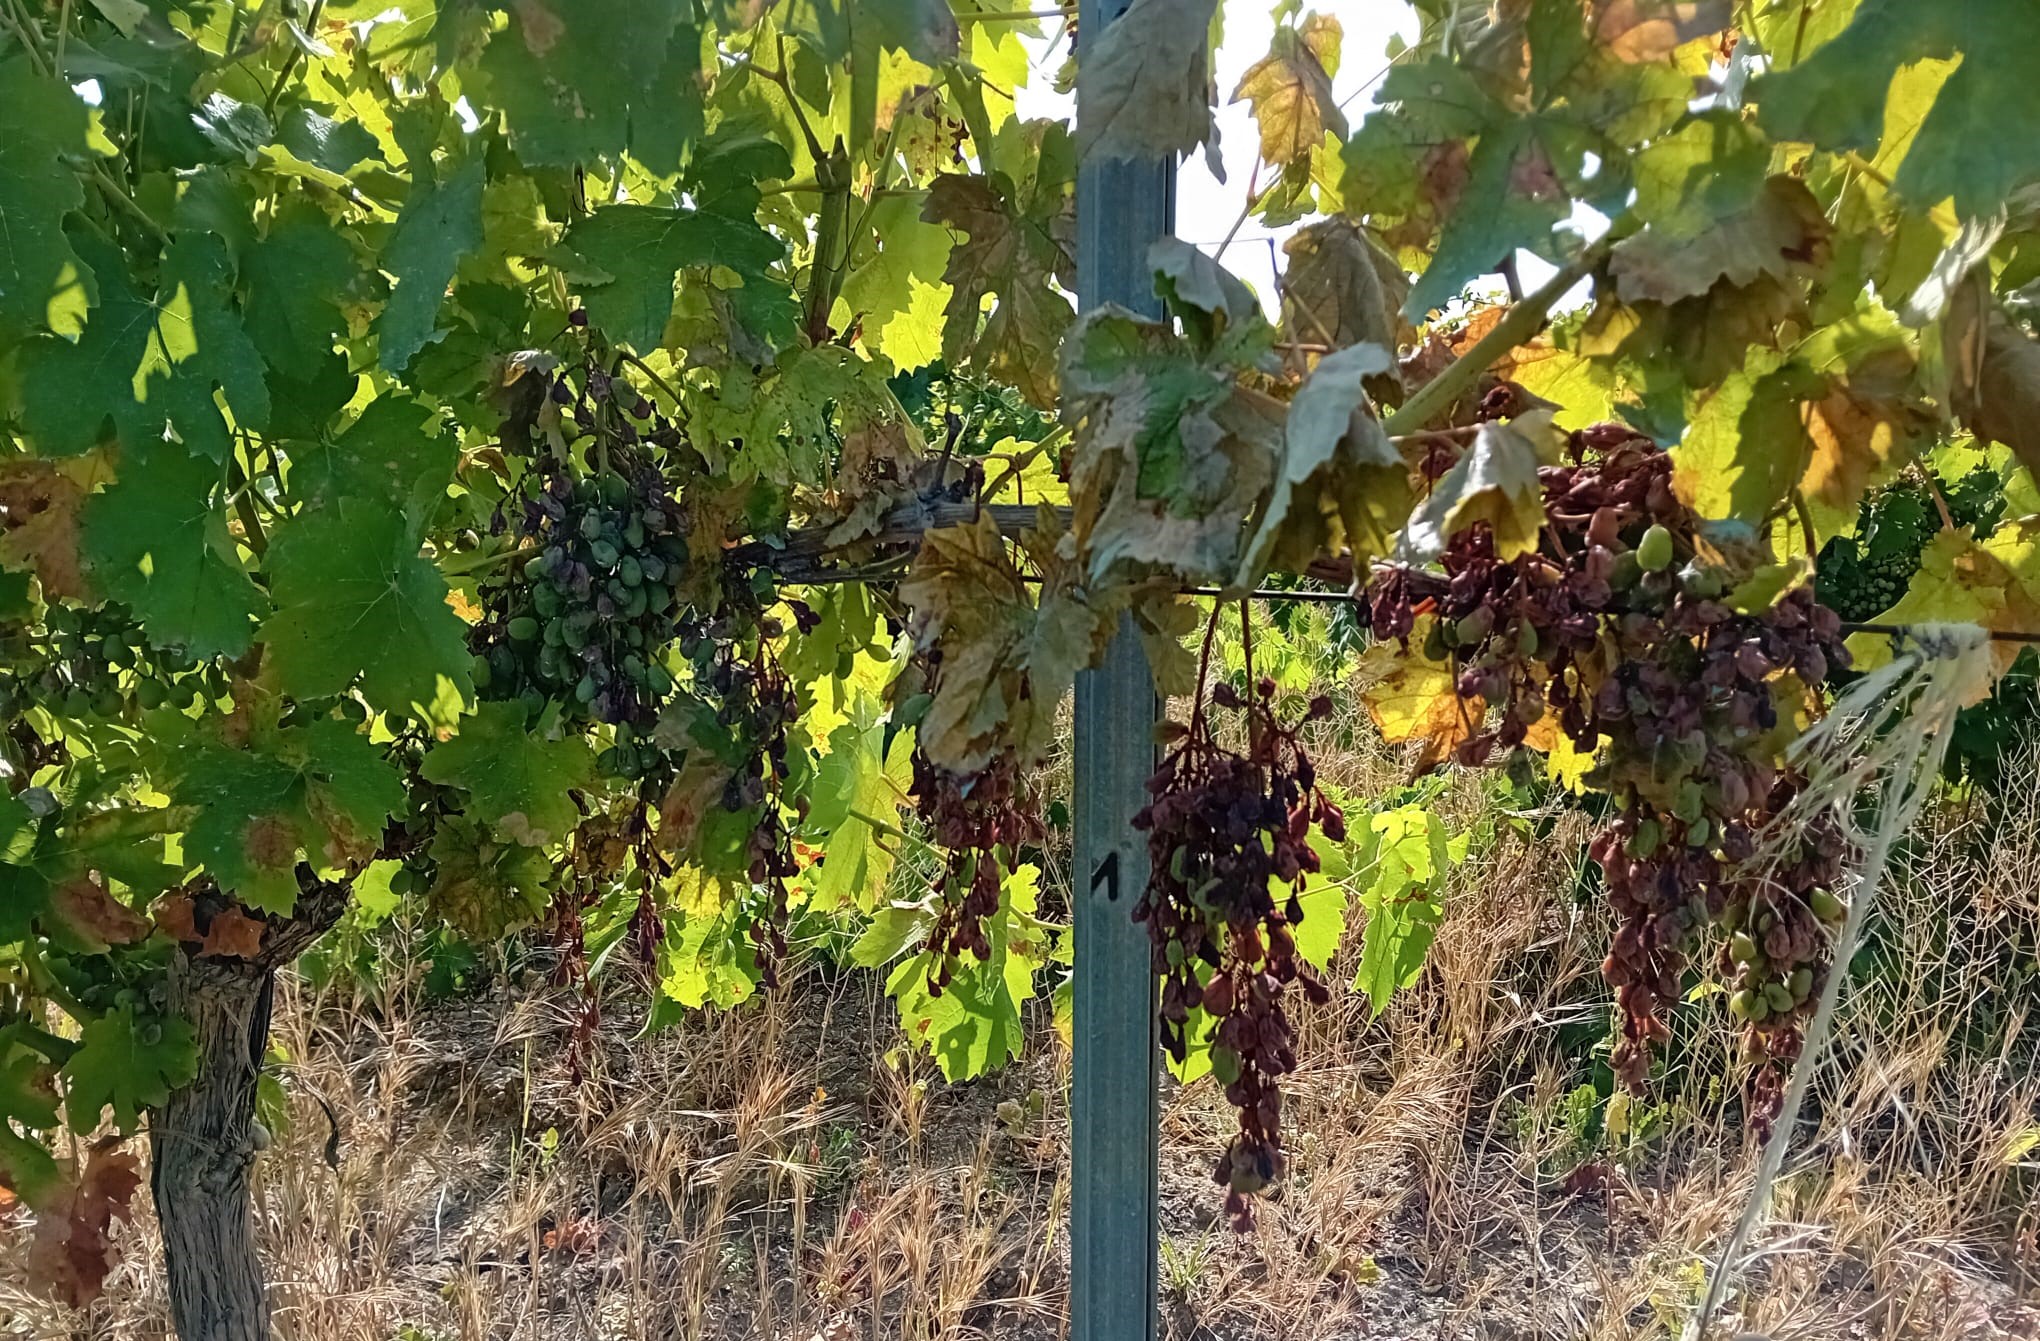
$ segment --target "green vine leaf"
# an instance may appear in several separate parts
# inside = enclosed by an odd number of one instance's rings
[[[2040,60],[2040,33],[2024,0],[1950,0],[1925,7],[1902,0],[1862,0],[1848,26],[1792,68],[1757,79],[1751,91],[1761,125],[1774,139],[1807,142],[1832,151],[1876,149],[1883,129],[1886,98],[1898,69],[1924,59],[1962,58],[1919,127],[1892,181],[1899,193],[1922,207],[1951,198],[1963,218],[1985,217],[2040,173],[2040,144],[2031,135],[2005,135],[2004,127],[2040,121],[2040,85],[2031,76]]]
[[[215,496],[221,480],[219,466],[162,442],[124,464],[117,482],[87,500],[81,516],[81,553],[97,588],[132,607],[152,640],[166,646],[183,647],[196,657],[239,656],[251,645],[255,622],[267,612],[268,602],[241,564]]]
[[[423,164],[413,168],[422,175],[416,180],[384,248],[380,264],[397,282],[377,325],[381,366],[390,372],[402,372],[422,349],[437,337],[437,317],[459,259],[479,247],[483,240],[481,207],[485,174],[484,164],[477,158],[458,167],[449,180],[434,181]]]
[[[471,697],[470,662],[460,620],[448,605],[446,580],[420,556],[405,517],[363,500],[342,500],[337,506],[294,518],[273,535],[267,565],[276,609],[260,632],[283,691],[301,699],[336,696],[359,679],[362,693],[374,707],[400,712],[408,709],[437,720],[447,716],[447,699]]]
[[[64,160],[91,156],[89,110],[67,87],[33,74],[26,57],[17,53],[0,60],[0,124],[10,128],[0,147],[0,258],[0,340],[13,340],[40,329],[75,337],[82,325],[86,308],[97,300],[94,272],[72,246],[64,227],[64,215],[85,203],[80,179]]]
[[[84,1022],[76,1049],[61,1069],[67,1083],[64,1109],[72,1132],[82,1135],[95,1131],[108,1113],[119,1130],[134,1131],[144,1110],[167,1103],[172,1090],[189,1082],[197,1074],[199,1053],[192,1026],[177,1018],[141,1019],[129,1008],[121,1007]]]
[[[562,841],[579,821],[580,812],[568,792],[588,785],[594,776],[594,755],[583,736],[553,737],[527,723],[527,710],[518,702],[481,703],[473,716],[461,719],[458,734],[428,752],[421,771],[429,781],[467,791],[475,815],[515,841],[534,848],[546,848]]]
[[[1283,168],[1309,157],[1329,132],[1343,141],[1349,129],[1331,88],[1331,76],[1337,71],[1342,29],[1336,17],[1312,14],[1300,28],[1278,27],[1268,54],[1246,71],[1233,92],[1231,102],[1249,101],[1260,130],[1261,158]]]

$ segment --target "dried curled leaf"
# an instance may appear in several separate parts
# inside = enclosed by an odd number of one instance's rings
[[[2020,329],[1995,305],[1984,306],[1967,284],[1959,293],[1946,325],[1955,413],[1977,436],[2009,447],[2028,471],[2040,478],[2040,343]]]
[[[1364,230],[1344,218],[1332,218],[1298,230],[1283,246],[1289,262],[1284,277],[1284,328],[1289,339],[1300,342],[1321,342],[1336,348],[1371,343],[1392,351],[1408,341],[1409,328],[1400,316],[1411,283],[1396,261]],[[1390,371],[1389,381],[1400,384]]]
[[[1733,7],[1729,0],[1596,0],[1594,20],[1594,35],[1616,58],[1633,63],[1663,60],[1687,41],[1720,32],[1733,22]]]
[[[1405,529],[1397,555],[1399,561],[1415,565],[1433,562],[1446,552],[1454,535],[1480,521],[1493,527],[1497,555],[1506,560],[1534,549],[1544,522],[1544,508],[1538,468],[1556,461],[1563,439],[1549,410],[1537,410],[1505,423],[1482,423],[1471,445],[1412,514]]]
[[[913,609],[918,645],[941,653],[931,701],[920,727],[919,742],[930,761],[960,773],[976,772],[1002,751],[1011,750],[1025,767],[1045,756],[1054,743],[1058,711],[1079,670],[1091,664],[1109,640],[1120,612],[1116,605],[1095,606],[1085,591],[1056,511],[1043,506],[1034,530],[1021,540],[1032,565],[1042,578],[1038,600],[1031,596],[990,513],[980,513],[975,521],[928,532],[900,596]]]
[[[1319,554],[1350,550],[1356,574],[1365,574],[1369,560],[1386,552],[1397,521],[1406,514],[1410,501],[1409,470],[1370,408],[1363,383],[1393,367],[1392,355],[1378,345],[1364,343],[1324,357],[1291,402],[1284,430],[1284,450],[1274,483],[1236,578],[1238,586],[1253,587],[1271,566],[1298,571]]]
[[[82,1308],[98,1297],[113,1266],[113,1249],[109,1233],[114,1220],[131,1221],[133,1199],[142,1181],[136,1156],[124,1150],[95,1150],[87,1159],[83,1177],[37,1209],[37,1221],[28,1260],[29,1276],[55,1298],[74,1308]]]
[[[1129,583],[1166,575],[1188,582],[1228,582],[1238,568],[1246,521],[1272,481],[1282,452],[1283,404],[1240,384],[1231,364],[1201,361],[1167,324],[1143,321],[1120,309],[1105,307],[1083,317],[1066,346],[1064,417],[1076,430],[1071,475],[1076,551],[1094,584]]]
[[[50,461],[17,458],[0,467],[0,562],[9,567],[34,572],[47,597],[86,601],[92,596],[83,573],[79,543],[79,514],[87,493],[65,470]]]
[[[1078,86],[1078,155],[1117,159],[1173,159],[1209,141],[1214,133],[1208,33],[1218,0],[1135,0],[1128,10],[1087,43],[1079,63]]]

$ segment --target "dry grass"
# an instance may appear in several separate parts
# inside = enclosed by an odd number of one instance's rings
[[[406,986],[381,1003],[291,986],[277,1026],[291,1066],[291,1126],[261,1165],[258,1207],[283,1338],[775,1338],[1051,1338],[1065,1334],[1067,1056],[1041,1020],[1028,1058],[994,1080],[952,1088],[908,1050],[868,976],[810,977],[775,998],[635,1041],[627,1001],[615,1001],[577,1080],[569,1061],[572,1007],[528,992],[427,1009]],[[1597,965],[1608,932],[1597,904],[1574,896],[1586,822],[1573,814],[1532,838],[1496,816],[1479,779],[1462,779],[1439,802],[1455,827],[1499,826],[1456,877],[1429,972],[1378,1021],[1349,996],[1303,1019],[1305,1071],[1293,1083],[1294,1174],[1251,1238],[1224,1230],[1206,1172],[1230,1120],[1208,1085],[1172,1091],[1165,1105],[1163,1308],[1172,1335],[1184,1338],[1660,1338],[1674,1336],[1747,1189],[1750,1162],[1728,1097],[1716,1092],[1728,1045],[1703,1005],[1661,1096],[1649,1139],[1584,1146],[1566,1104],[1583,1078],[1576,1035],[1597,1029],[1606,1005]],[[2040,794],[2011,800],[1997,825],[1942,815],[1885,901],[1879,954],[1850,1003],[1841,1043],[1724,1336],[1744,1328],[1784,1341],[1879,1337],[1947,1341],[2040,1336],[2034,1156],[2011,1154],[2040,1117],[2034,960],[2040,941]],[[15,1270],[23,1233],[0,1229],[0,1335],[139,1339],[164,1335],[162,1289],[145,1215],[104,1298],[86,1315],[55,1312],[27,1295]],[[1331,767],[1360,795],[1392,782],[1393,760],[1349,749]],[[324,1098],[343,1136],[338,1171],[324,1165]],[[1583,1194],[1563,1183],[1585,1161],[1606,1175]]]

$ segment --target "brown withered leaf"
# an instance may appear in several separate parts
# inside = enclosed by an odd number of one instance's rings
[[[1944,324],[1955,414],[1979,437],[2006,445],[2035,478],[2040,480],[2040,344],[2019,328],[1972,282],[1959,288]]]
[[[1022,544],[1042,580],[1038,601],[1030,595],[990,513],[981,513],[974,521],[928,532],[900,595],[913,611],[913,629],[921,647],[941,650],[941,664],[930,690],[933,698],[919,728],[919,744],[932,762],[961,773],[976,772],[1002,751],[1010,751],[1024,766],[1040,760],[1053,747],[1059,706],[1079,670],[1093,661],[1114,628],[1119,609],[1094,607],[1080,579],[1055,509],[1044,507]]]
[[[1055,407],[1058,348],[1075,315],[1064,291],[1075,287],[1074,163],[1065,131],[1047,123],[1031,123],[1025,130],[1039,152],[1033,176],[1017,181],[962,174],[941,174],[931,184],[921,217],[927,222],[942,224],[962,235],[950,249],[942,280],[950,286],[943,333],[943,357],[953,366],[968,363],[1014,386],[1042,409]],[[986,297],[995,299],[991,312],[983,311]]]
[[[1684,237],[1649,226],[1613,247],[1608,266],[1622,300],[1629,303],[1654,302],[1668,304],[1705,295],[1723,280],[1738,288],[1762,281],[1798,278],[1826,262],[1832,230],[1812,192],[1797,178],[1780,175],[1769,178],[1750,208],[1725,217],[1699,233]]]
[[[1332,218],[1298,230],[1283,246],[1288,262],[1284,277],[1284,328],[1289,339],[1301,342],[1322,342],[1338,348],[1371,342],[1392,352],[1414,335],[1400,314],[1411,284],[1395,259],[1362,228],[1343,218]]]
[[[183,944],[198,947],[194,952],[198,957],[255,959],[260,956],[266,923],[231,904],[215,909],[203,931],[197,926],[199,911],[192,894],[181,892],[167,896],[158,902],[154,910],[155,924],[163,932]]]
[[[703,821],[713,809],[719,807],[732,771],[702,749],[690,749],[660,804],[660,821],[657,839],[662,850],[680,852],[692,849]]]
[[[133,1197],[142,1183],[137,1156],[119,1149],[98,1149],[89,1154],[83,1176],[49,1204],[39,1207],[33,1240],[28,1253],[28,1276],[55,1298],[73,1308],[82,1308],[98,1297],[114,1262],[109,1232],[114,1220],[131,1221]]]
[[[0,565],[34,572],[47,597],[89,601],[93,594],[84,576],[79,547],[79,512],[88,491],[55,463],[19,457],[0,464]]]
[[[1066,346],[1064,420],[1075,428],[1071,472],[1075,549],[1093,585],[1115,586],[1168,575],[1190,583],[1231,581],[1240,561],[1246,521],[1271,483],[1282,452],[1285,406],[1264,393],[1237,385],[1230,370],[1201,364],[1166,324],[1145,322],[1120,309],[1100,308],[1083,317]]]
[[[67,928],[97,951],[116,945],[132,944],[148,937],[150,922],[113,897],[99,871],[86,871],[62,882],[50,892],[50,908]]]
[[[1664,60],[1687,41],[1721,32],[1734,21],[1731,0],[1595,0],[1594,35],[1616,58],[1633,63]]]

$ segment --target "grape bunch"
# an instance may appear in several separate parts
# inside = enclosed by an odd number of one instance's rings
[[[1162,983],[1162,1043],[1180,1064],[1188,1054],[1194,1009],[1215,1020],[1210,1047],[1211,1068],[1238,1115],[1238,1131],[1218,1160],[1213,1179],[1227,1188],[1226,1210],[1239,1230],[1252,1226],[1251,1196],[1281,1176],[1286,1162],[1281,1137],[1281,1077],[1295,1070],[1294,1032],[1284,1005],[1288,987],[1295,983],[1315,1005],[1330,999],[1325,983],[1297,953],[1293,930],[1304,918],[1298,895],[1320,863],[1307,838],[1315,823],[1333,843],[1345,839],[1344,816],[1317,787],[1313,764],[1297,740],[1298,726],[1285,725],[1273,712],[1274,682],[1264,678],[1244,697],[1223,681],[1212,690],[1211,705],[1243,715],[1248,748],[1240,753],[1218,742],[1201,701],[1182,740],[1169,751],[1147,784],[1151,799],[1133,821],[1147,835],[1152,874],[1133,915],[1150,929],[1154,969]],[[1306,721],[1329,716],[1332,703],[1322,696],[1311,703]],[[1290,888],[1279,903],[1274,892],[1279,884]]]
[[[646,738],[675,682],[663,659],[674,632],[674,586],[689,557],[679,508],[646,445],[668,429],[649,401],[597,366],[585,367],[578,386],[564,375],[552,381],[551,398],[582,432],[565,449],[536,448],[522,479],[521,507],[510,525],[529,556],[503,580],[483,587],[486,618],[472,634],[477,686],[490,697],[521,699],[535,715],[548,701],[562,704],[569,716],[614,724],[619,732],[604,761],[617,776],[637,777],[657,766],[658,753]]]
[[[1409,641],[1422,625],[1426,653],[1456,668],[1456,691],[1485,720],[1453,752],[1469,766],[1556,730],[1601,758],[1586,780],[1615,799],[1614,818],[1591,844],[1620,922],[1602,971],[1615,990],[1622,1026],[1611,1064],[1632,1088],[1644,1083],[1653,1046],[1669,1037],[1663,1010],[1682,997],[1682,979],[1703,926],[1723,928],[1736,983],[1730,1005],[1745,1026],[1745,1051],[1755,1063],[1788,1063],[1797,1055],[1800,1028],[1823,979],[1842,846],[1840,832],[1817,824],[1794,837],[1795,848],[1760,872],[1752,862],[1758,835],[1801,786],[1781,758],[1792,716],[1813,707],[1816,690],[1848,662],[1839,617],[1802,586],[1755,614],[1730,605],[1725,574],[1702,558],[1695,517],[1675,498],[1668,455],[1620,426],[1602,425],[1574,434],[1572,461],[1540,472],[1548,523],[1539,550],[1503,562],[1484,523],[1458,533],[1442,561],[1443,575],[1400,569],[1377,576],[1365,594],[1374,635]],[[1748,1107],[1754,1128],[1764,1133],[1782,1095],[1781,1070],[1761,1064],[1751,1078]]]
[[[199,661],[182,648],[156,646],[143,633],[133,615],[121,604],[87,607],[51,601],[38,619],[0,626],[0,656],[4,656],[4,673],[0,673],[0,710],[12,718],[30,706],[40,706],[55,715],[71,719],[132,717],[132,709],[151,710],[172,702],[183,707],[201,692],[225,693],[225,679],[216,667],[200,667]]]
[[[1872,621],[1901,600],[1921,563],[1921,553],[1942,525],[1940,510],[1925,482],[1904,479],[1868,494],[1861,505],[1855,535],[1831,538],[1819,554],[1817,585],[1821,599],[1849,622]],[[1980,465],[1943,490],[1942,501],[1954,526],[1971,528],[1977,539],[1988,537],[2006,508],[2002,479],[1995,470]]]
[[[690,610],[679,623],[680,650],[692,665],[694,686],[714,708],[714,723],[729,738],[740,761],[724,785],[719,804],[728,812],[759,811],[748,838],[746,875],[763,899],[748,921],[762,980],[769,988],[779,985],[778,968],[788,953],[784,932],[790,916],[787,881],[799,873],[788,822],[789,731],[800,715],[798,698],[773,649],[784,630],[779,620],[764,613],[764,596],[748,581],[733,577],[725,583],[722,601],[711,615]],[[817,618],[803,602],[786,603],[804,632]],[[796,816],[804,819],[808,803],[804,795],[790,801]]]
[[[919,817],[928,824],[934,841],[944,854],[945,865],[937,887],[938,912],[927,945],[938,958],[927,979],[931,995],[940,996],[952,979],[961,955],[967,951],[982,960],[991,956],[984,923],[999,910],[1002,871],[1015,866],[1015,850],[1024,843],[1040,841],[1045,834],[1040,820],[1029,806],[1025,781],[1011,754],[1001,754],[977,774],[960,774],[930,762],[918,747],[912,754],[912,791]]]

